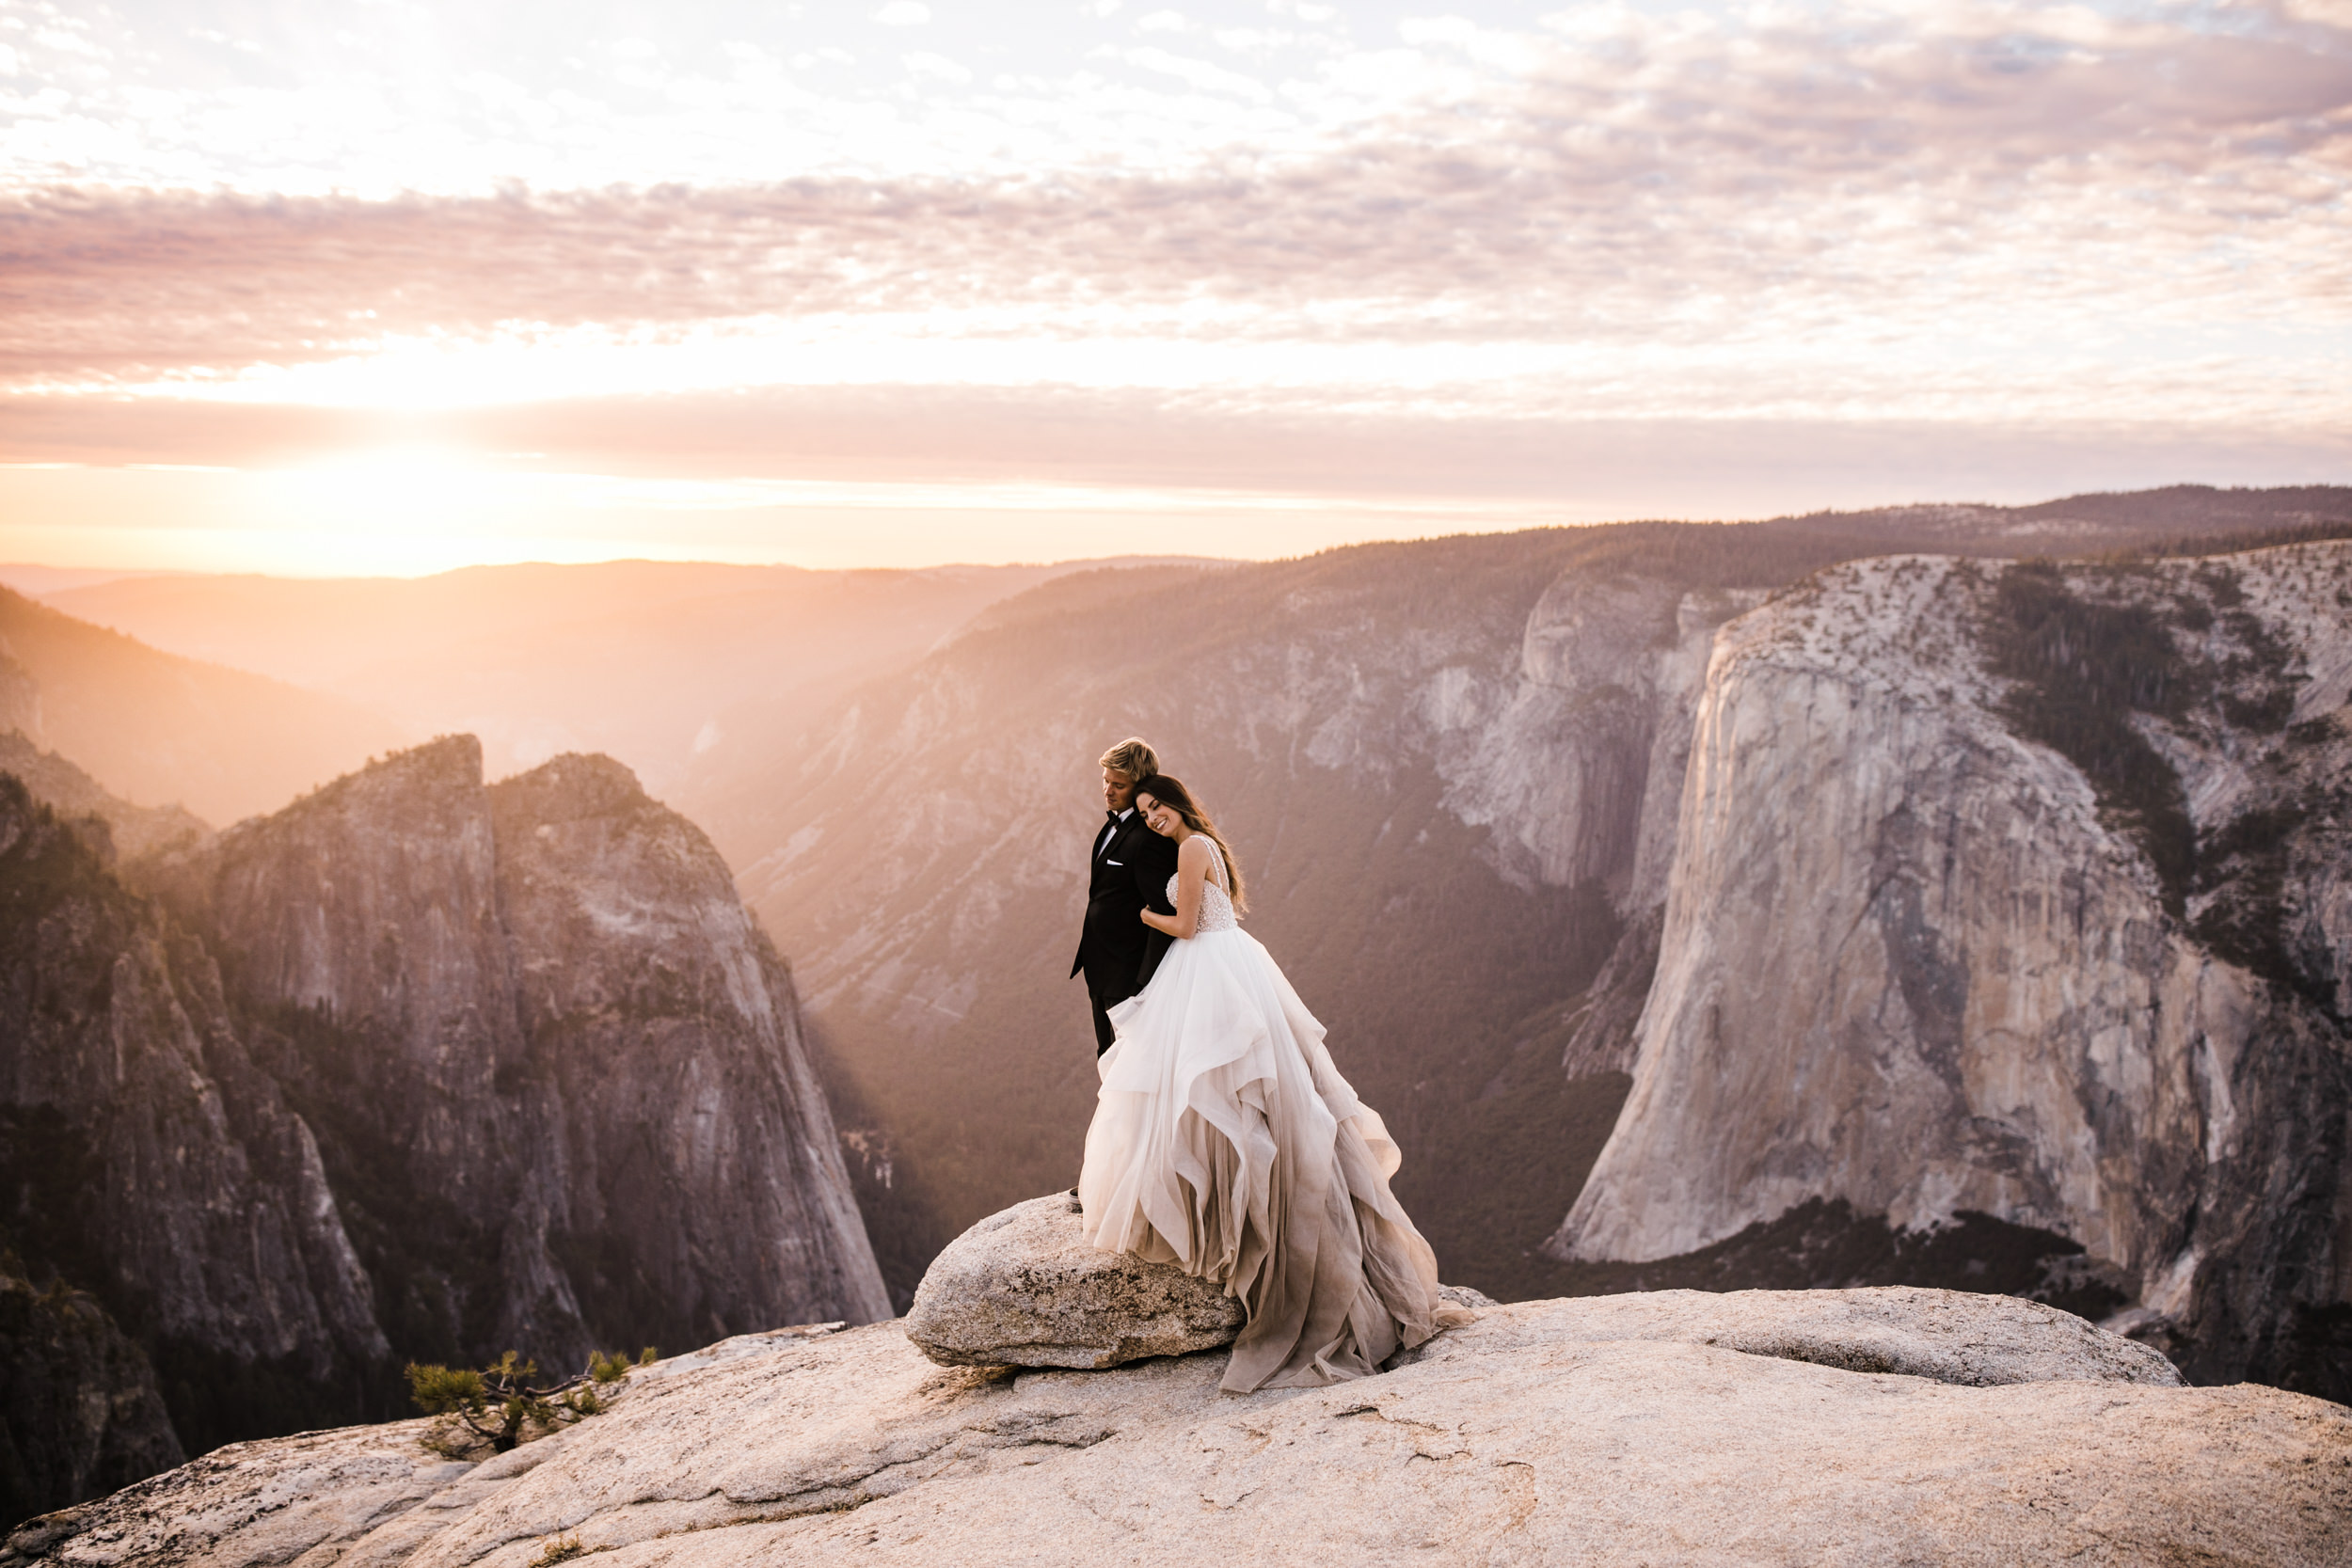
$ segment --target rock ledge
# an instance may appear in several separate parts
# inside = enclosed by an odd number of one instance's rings
[[[926,1568],[934,1563],[1341,1565],[1405,1561],[1455,1568],[1575,1562],[1603,1568],[1723,1568],[1850,1562],[2336,1565],[2352,1560],[2352,1410],[2273,1388],[2182,1386],[2137,1348],[2037,1304],[1936,1290],[1637,1294],[1489,1307],[1391,1372],[1327,1388],[1222,1395],[1223,1354],[1166,1356],[1101,1371],[946,1368],[925,1359],[898,1324],[749,1336],[632,1373],[628,1397],[608,1414],[477,1466],[425,1452],[418,1421],[230,1446],[103,1500],[16,1531],[0,1560],[94,1567],[527,1568],[576,1551],[605,1568],[733,1568],[741,1563]]]

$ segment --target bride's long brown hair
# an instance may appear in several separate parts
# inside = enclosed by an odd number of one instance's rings
[[[1248,911],[1243,874],[1238,861],[1210,817],[1184,784],[1172,775],[1157,774],[1138,782],[1134,788],[1136,796],[1150,795],[1155,801],[1174,809],[1189,829],[1209,838],[1219,849],[1225,865],[1231,901],[1237,914]]]

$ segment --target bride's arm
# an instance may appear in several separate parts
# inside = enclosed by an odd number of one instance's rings
[[[1141,919],[1148,925],[1179,940],[1192,939],[1197,929],[1210,852],[1205,839],[1196,834],[1179,847],[1174,916],[1167,916],[1148,908],[1141,911]]]

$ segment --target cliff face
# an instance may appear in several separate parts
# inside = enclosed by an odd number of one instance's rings
[[[58,820],[9,776],[0,776],[0,1170],[6,1178],[0,1229],[17,1268],[45,1289],[60,1280],[93,1291],[103,1309],[172,1366],[173,1417],[191,1444],[220,1430],[204,1405],[230,1385],[277,1373],[315,1381],[387,1353],[372,1311],[370,1285],[345,1235],[310,1130],[246,1054],[204,948],[107,875],[103,827]],[[23,1375],[113,1393],[139,1382],[103,1331],[55,1338],[55,1354],[28,1352]],[[80,1440],[69,1433],[52,1435],[64,1453]],[[124,1451],[151,1451],[144,1437]]]
[[[776,1323],[888,1315],[822,1101],[809,1080],[788,977],[752,927],[723,864],[696,829],[644,797],[626,769],[602,758],[567,757],[485,789],[477,742],[456,736],[389,758],[148,874],[225,956],[233,995],[257,1020],[257,1049],[323,1132],[328,1170],[386,1300],[392,1339],[452,1359],[518,1349],[548,1365],[575,1366],[596,1343],[690,1338]]]
[[[2352,1167],[2344,1157],[2352,1080],[2344,1031],[2352,735],[2344,711],[2352,673],[2352,546],[2325,544],[2204,562],[2038,570],[1904,557],[1839,567],[1723,628],[1697,707],[1654,983],[1639,1025],[1633,1090],[1554,1247],[1571,1259],[1657,1259],[1695,1251],[1821,1198],[1915,1230],[1973,1212],[2073,1238],[2140,1308],[2135,1321],[2201,1377],[2251,1376],[2342,1393],[2345,1372],[2332,1325],[2352,1300]]]
[[[470,1353],[477,1338],[539,1346],[551,1323],[576,1328],[578,1314],[544,1253],[545,1215],[518,1178],[521,1151],[546,1143],[550,1109],[531,1093],[506,939],[497,913],[497,871],[488,799],[470,742],[450,739],[397,755],[333,784],[270,817],[250,819],[194,852],[142,873],[222,956],[233,999],[256,1020],[255,1049],[323,1132],[338,1192],[374,1275],[386,1281],[388,1325],[404,1342],[432,1344],[444,1360]]]
[[[737,895],[730,871],[698,829],[644,797],[628,770],[606,758],[567,756],[490,788],[501,914],[513,957],[517,1020],[534,1076],[543,1074],[561,1123],[560,1158],[548,1161],[550,1235],[590,1323],[617,1344],[655,1336],[674,1344],[757,1324],[890,1317],[825,1102],[808,1064],[791,978]]]
[[[1538,1035],[1571,1081],[1626,1074],[1633,1061],[1633,1032],[1654,972],[1695,711],[1717,626],[1763,599],[1761,588],[1680,586],[1659,576],[1567,573],[1550,584],[1527,618],[1517,682],[1500,714],[1466,752],[1445,763],[1446,804],[1466,822],[1489,828],[1501,863],[1520,878],[1556,884],[1597,879],[1624,924],[1607,963]]]
[[[309,1132],[245,1056],[204,950],[108,879],[94,847],[32,802],[13,778],[0,778],[0,969],[8,977],[0,1038],[0,1099],[9,1121],[16,1227],[26,1258],[103,1255],[109,1272],[147,1298],[147,1314],[160,1334],[240,1349],[251,1359],[303,1358],[322,1372],[337,1348],[382,1354],[366,1287],[336,1218]]]
[[[21,1323],[27,1396],[7,1410],[11,1439],[83,1458],[18,1487],[44,1508],[133,1478],[118,1467],[160,1453],[137,1420],[160,1396],[180,1446],[156,1465],[235,1437],[395,1412],[398,1360],[476,1361],[513,1348],[550,1368],[577,1368],[593,1345],[681,1344],[758,1325],[887,1317],[887,1306],[803,1048],[792,985],[700,832],[646,798],[618,764],[573,756],[485,789],[477,747],[461,737],[390,758],[267,817],[199,842],[183,833],[117,874],[107,816],[64,817],[0,772],[0,1263],[100,1316]],[[133,823],[144,819],[58,758],[33,757],[48,793]]]
[[[8,1379],[0,1391],[0,1515],[18,1521],[78,1499],[103,1495],[183,1463],[185,1456],[171,1426],[148,1359],[91,1296],[64,1288],[39,1290],[23,1279],[0,1274],[0,1355],[6,1355]]]

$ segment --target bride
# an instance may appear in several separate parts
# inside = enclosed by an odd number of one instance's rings
[[[1236,911],[1246,907],[1240,869],[1215,826],[1181,781],[1162,774],[1137,784],[1135,799],[1150,828],[1178,844],[1172,918],[1146,909],[1141,919],[1175,940],[1144,990],[1109,1009],[1117,1038],[1098,1064],[1102,1082],[1079,1184],[1085,1239],[1098,1249],[1130,1252],[1223,1285],[1248,1312],[1222,1385],[1229,1391],[1315,1386],[1373,1373],[1386,1358],[1469,1315],[1438,1299],[1435,1256],[1388,1188],[1402,1159],[1378,1116],[1358,1100],[1324,1048],[1324,1032],[1262,944],[1236,926]]]

